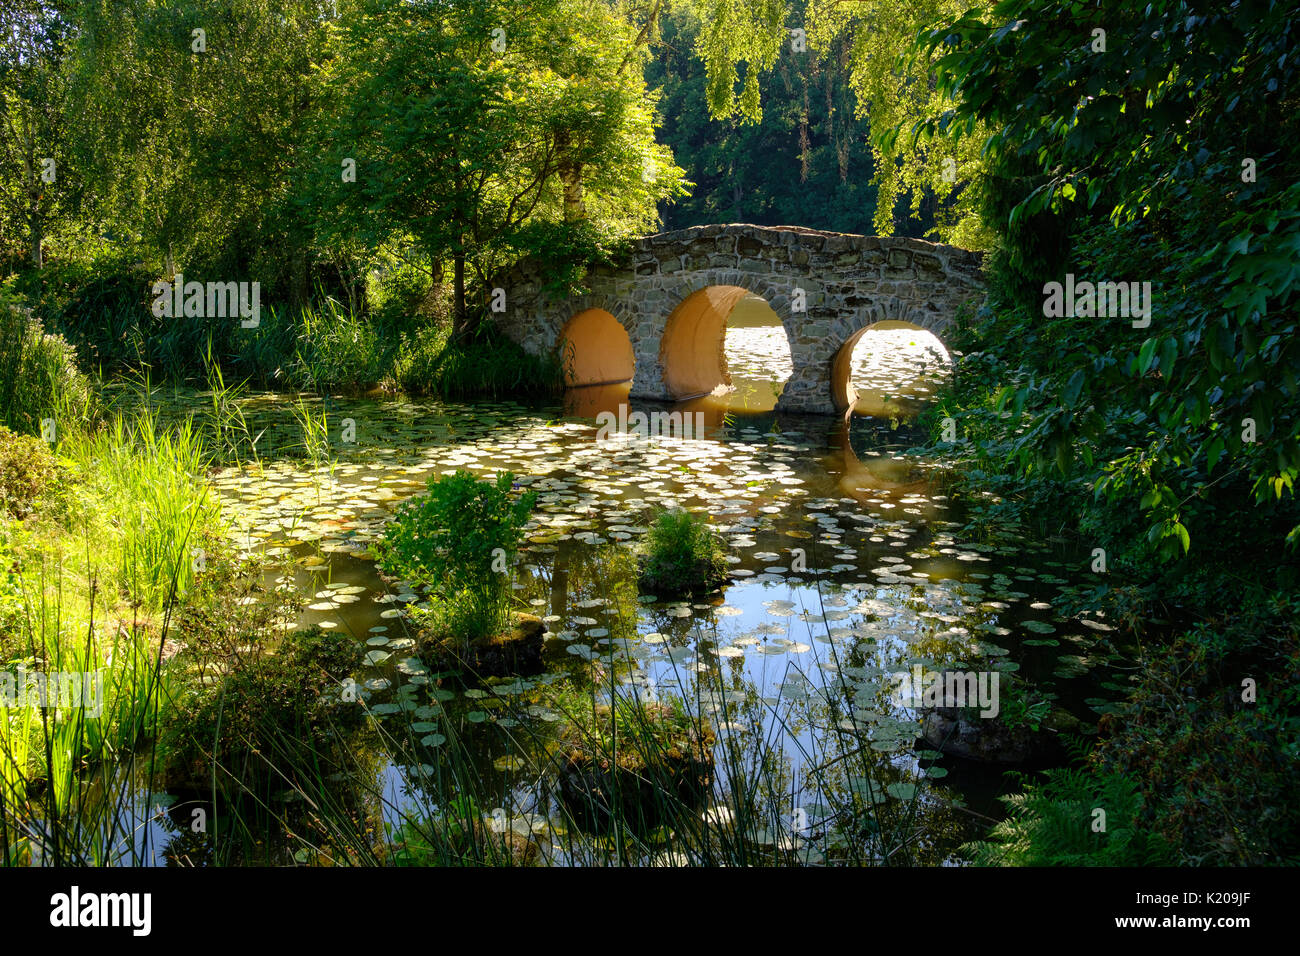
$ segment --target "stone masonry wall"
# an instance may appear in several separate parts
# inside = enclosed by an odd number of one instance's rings
[[[793,371],[778,404],[783,412],[834,413],[830,387],[831,364],[838,349],[858,330],[888,318],[913,323],[943,339],[963,304],[973,311],[984,297],[979,253],[920,240],[828,233],[798,228],[736,224],[702,226],[639,239],[624,263],[591,271],[583,294],[553,300],[543,292],[544,281],[535,262],[525,259],[496,283],[506,291],[506,312],[493,316],[501,329],[527,350],[538,355],[555,349],[561,329],[576,313],[588,308],[601,308],[612,314],[628,332],[637,364],[630,396],[670,400],[660,363],[660,342],[667,320],[679,303],[693,292],[714,285],[738,286],[764,298],[781,320],[790,343]],[[796,288],[804,290],[806,311],[792,311]]]

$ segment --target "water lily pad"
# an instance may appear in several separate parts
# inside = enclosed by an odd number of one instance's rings
[[[913,799],[917,792],[916,784],[904,782],[896,782],[888,785],[886,788],[887,793],[899,800],[908,801]]]

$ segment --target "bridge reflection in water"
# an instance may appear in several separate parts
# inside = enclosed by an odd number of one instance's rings
[[[937,501],[915,459],[901,454],[901,449],[920,443],[923,437],[910,426],[932,396],[938,383],[951,372],[951,359],[937,337],[901,322],[885,322],[864,330],[851,343],[845,390],[854,398],[852,416],[824,418],[775,411],[780,392],[792,369],[785,333],[771,309],[758,296],[748,296],[735,305],[726,329],[726,362],[730,383],[712,393],[672,403],[629,399],[631,381],[570,388],[566,393],[565,414],[591,420],[605,411],[617,417],[621,406],[646,412],[677,412],[683,420],[704,421],[704,437],[724,438],[739,433],[778,434],[796,429],[807,439],[822,431],[825,463],[842,496],[866,503],[883,493],[891,497],[913,497],[928,519]]]

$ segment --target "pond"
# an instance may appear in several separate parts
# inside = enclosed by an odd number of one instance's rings
[[[696,399],[677,409],[703,414],[704,432],[688,438],[597,437],[595,415],[629,403],[626,385],[574,390],[563,404],[528,406],[505,401],[458,404],[391,398],[306,400],[328,417],[331,442],[327,459],[293,452],[303,432],[286,395],[250,394],[240,404],[264,451],[260,460],[213,473],[239,548],[292,561],[294,572],[266,583],[298,592],[304,608],[284,629],[313,625],[349,634],[366,647],[368,663],[356,688],[377,720],[395,726],[388,744],[369,756],[384,822],[395,829],[406,819],[430,812],[443,753],[453,746],[478,777],[482,814],[534,842],[544,863],[575,864],[606,859],[606,837],[569,832],[559,822],[547,767],[562,718],[548,692],[565,685],[600,698],[682,699],[719,733],[713,821],[735,813],[726,796],[745,784],[771,815],[751,839],[809,864],[834,861],[847,800],[891,808],[909,839],[879,840],[871,862],[951,863],[1001,815],[1002,767],[943,755],[922,738],[922,712],[893,693],[898,674],[963,669],[1001,677],[1002,707],[1029,688],[1080,720],[1084,733],[1123,688],[1106,622],[1068,618],[1056,610],[1081,582],[1087,558],[1058,541],[963,540],[943,468],[907,450],[924,439],[911,423],[943,365],[909,330],[887,330],[854,373],[860,394],[893,419],[858,416],[849,423],[733,408],[729,396]],[[371,550],[397,504],[422,491],[429,476],[459,469],[489,475],[508,470],[538,501],[513,573],[519,603],[547,624],[546,669],[540,676],[494,682],[465,681],[417,658],[409,608],[426,600],[422,591],[380,577]],[[636,570],[628,556],[661,506],[704,512],[728,544],[731,580],[720,593],[691,602],[637,593]],[[134,838],[144,858],[163,863],[189,816],[152,815]],[[732,361],[733,380],[777,388],[779,363]],[[206,399],[186,392],[167,401],[177,416]],[[638,862],[685,862],[671,851],[650,847]]]

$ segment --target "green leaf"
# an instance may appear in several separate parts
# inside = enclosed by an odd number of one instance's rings
[[[1073,406],[1077,401],[1083,385],[1086,380],[1086,372],[1082,369],[1075,372],[1067,384],[1062,396],[1062,402],[1063,406]]]
[[[1207,473],[1212,472],[1215,466],[1221,457],[1224,450],[1224,440],[1220,437],[1216,437],[1210,441],[1207,447]]]
[[[1180,522],[1174,522],[1172,532],[1177,535],[1182,545],[1185,554],[1190,550],[1190,536],[1184,525]]]
[[[1137,364],[1137,370],[1139,375],[1144,375],[1150,370],[1157,345],[1157,339],[1153,337],[1147,339],[1143,344],[1139,352]]]
[[[1162,341],[1160,349],[1160,371],[1162,376],[1167,379],[1171,377],[1174,363],[1177,353],[1177,342],[1174,336],[1168,336]]]

